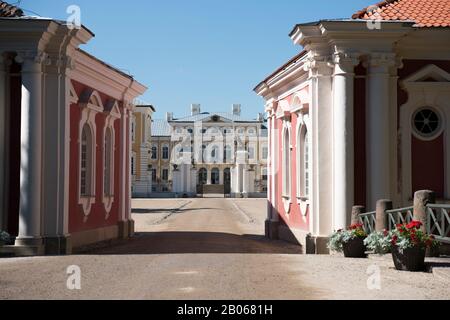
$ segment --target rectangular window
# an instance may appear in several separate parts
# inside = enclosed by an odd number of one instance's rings
[[[131,174],[133,175],[135,174],[134,157],[132,157],[131,160]]]
[[[163,159],[165,160],[169,159],[169,147],[165,146],[163,148]]]
[[[153,146],[151,150],[151,159],[153,160],[157,160],[158,158],[158,150],[156,146]]]
[[[168,181],[169,177],[169,170],[167,169],[163,169],[162,174],[162,180],[164,181]]]
[[[157,171],[156,169],[152,169],[151,172],[152,181],[155,182],[157,179]]]
[[[267,160],[268,158],[268,147],[263,147],[262,150],[262,159]]]
[[[248,150],[248,155],[249,159],[254,160],[255,158],[255,148],[253,147],[249,147]]]

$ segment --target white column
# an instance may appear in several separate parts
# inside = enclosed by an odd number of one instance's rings
[[[351,56],[343,53],[336,53],[334,56],[335,68],[334,72],[333,105],[333,148],[334,170],[333,169],[334,198],[333,202],[334,208],[334,214],[333,225],[334,229],[338,229],[345,228],[349,222],[349,218],[354,199],[354,135],[353,121],[354,99],[354,68],[357,64],[358,60]]]
[[[21,136],[20,193],[19,226],[19,233],[16,241],[16,245],[42,246],[41,223],[41,206],[42,160],[42,82],[42,66],[41,64],[44,53],[27,53],[17,55],[17,61],[22,64],[22,89],[21,112]]]
[[[268,202],[267,209],[267,220],[270,221],[272,220],[273,212],[274,211],[272,199],[272,188],[273,188],[270,174],[270,169],[272,165],[271,156],[272,158],[272,149],[271,151],[272,145],[272,121],[271,106],[265,109],[267,110],[265,111],[269,113],[268,122],[267,127],[268,125],[268,147],[267,168],[268,179],[267,194],[267,198]]]
[[[211,185],[212,183],[212,168],[207,167],[207,185]]]
[[[120,185],[120,197],[119,204],[120,202],[119,213],[119,221],[127,221],[126,211],[127,213],[127,203],[126,199],[127,195],[127,190],[128,172],[127,165],[128,167],[127,146],[127,131],[128,115],[127,110],[125,104],[122,109],[122,116],[120,120],[120,146],[121,154],[120,179],[119,177]]]
[[[69,253],[70,243],[64,240],[69,236],[69,178],[70,142],[70,106],[71,102],[70,93],[70,73],[73,66],[70,58],[53,55],[46,59],[43,86],[43,122],[45,126],[43,127],[42,166],[43,173],[42,180],[42,212],[43,216],[42,234],[45,239],[47,254],[54,254]]]
[[[368,81],[367,85],[368,101],[366,112],[366,118],[367,142],[366,146],[367,158],[367,201],[366,208],[370,210],[375,209],[376,202],[381,199],[391,199],[390,188],[390,121],[390,75],[389,68],[395,64],[395,56],[388,54],[373,54],[368,62]]]
[[[127,122],[128,126],[128,131],[127,129],[128,136],[126,140],[126,158],[128,162],[126,169],[126,171],[128,182],[128,188],[126,188],[125,201],[126,204],[125,209],[126,210],[125,214],[127,221],[132,221],[131,212],[131,193],[132,179],[131,168],[132,146],[132,137],[131,128],[132,110],[127,109],[126,112],[128,120]],[[131,104],[127,103],[128,106],[131,106]]]
[[[269,128],[270,142],[269,152],[270,154],[270,167],[268,168],[269,182],[271,185],[271,201],[273,209],[271,220],[275,222],[279,221],[279,217],[278,213],[276,209],[277,204],[276,185],[276,176],[277,172],[276,172],[278,164],[277,158],[279,154],[278,151],[278,138],[280,133],[276,131],[276,118],[274,114],[275,110],[272,110],[271,120],[271,124]],[[273,109],[276,106],[272,106]]]
[[[248,169],[243,166],[243,172],[242,170],[243,180],[242,187],[242,191],[245,197],[246,196],[247,196],[249,192],[249,173]]]
[[[311,164],[310,213],[310,227],[314,235],[324,237],[328,237],[333,231],[332,220],[333,206],[333,186],[331,173],[333,169],[332,152],[333,127],[332,82],[333,67],[329,64],[330,58],[326,53],[321,56],[320,52],[313,55],[305,66],[305,70],[309,71],[309,78],[311,82],[310,122],[311,122],[310,140],[311,148]]]
[[[197,183],[198,179],[197,180],[198,173],[199,172],[195,169],[191,167],[191,180],[189,193],[190,192],[195,194],[197,192],[196,187],[197,187]]]
[[[225,170],[221,169],[219,171],[219,184],[222,185],[224,184],[224,171]]]
[[[5,148],[6,144],[6,131],[5,133],[6,125],[5,121],[6,119],[6,78],[5,61],[4,57],[0,53],[0,230],[7,229],[4,227],[6,211],[5,204],[5,199],[6,183],[5,178],[6,152]]]

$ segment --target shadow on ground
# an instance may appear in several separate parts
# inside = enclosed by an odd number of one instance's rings
[[[176,212],[174,213],[189,212],[193,211],[212,210],[219,210],[221,209],[213,208],[194,208],[184,209],[180,209],[174,208],[176,209],[132,209],[132,214],[143,214],[162,213],[171,213]]]
[[[223,233],[207,232],[156,232],[154,233],[138,233],[133,239],[110,243],[105,243],[104,246],[95,248],[87,248],[77,253],[91,255],[142,255],[165,254],[301,254],[301,248],[297,246],[281,241],[275,241],[269,240],[262,236],[254,235],[240,235]]]

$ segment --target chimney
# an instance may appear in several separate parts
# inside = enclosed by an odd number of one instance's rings
[[[240,116],[241,114],[241,104],[233,104],[232,107],[232,111],[233,115]]]
[[[201,113],[201,105],[199,104],[192,104],[191,107],[191,115],[193,116],[197,115]]]
[[[169,112],[167,112],[166,115],[166,121],[169,122],[173,120],[173,113]]]

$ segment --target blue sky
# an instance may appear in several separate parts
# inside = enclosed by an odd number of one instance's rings
[[[263,110],[264,101],[253,92],[253,88],[269,74],[302,49],[293,45],[288,35],[296,23],[307,22],[327,18],[348,18],[356,11],[378,1],[372,0],[347,0],[343,1],[321,0],[308,1],[304,0],[160,0],[22,0],[19,6],[43,16],[61,19],[67,19],[66,8],[73,3],[81,8],[81,22],[97,35],[84,49],[107,62],[134,75],[136,79],[149,87],[149,91],[141,98],[145,101],[154,104],[157,110],[156,118],[162,118],[168,110],[179,116],[187,114],[191,103],[201,103],[203,111],[230,111],[232,103],[241,103],[244,115],[254,117]]]

